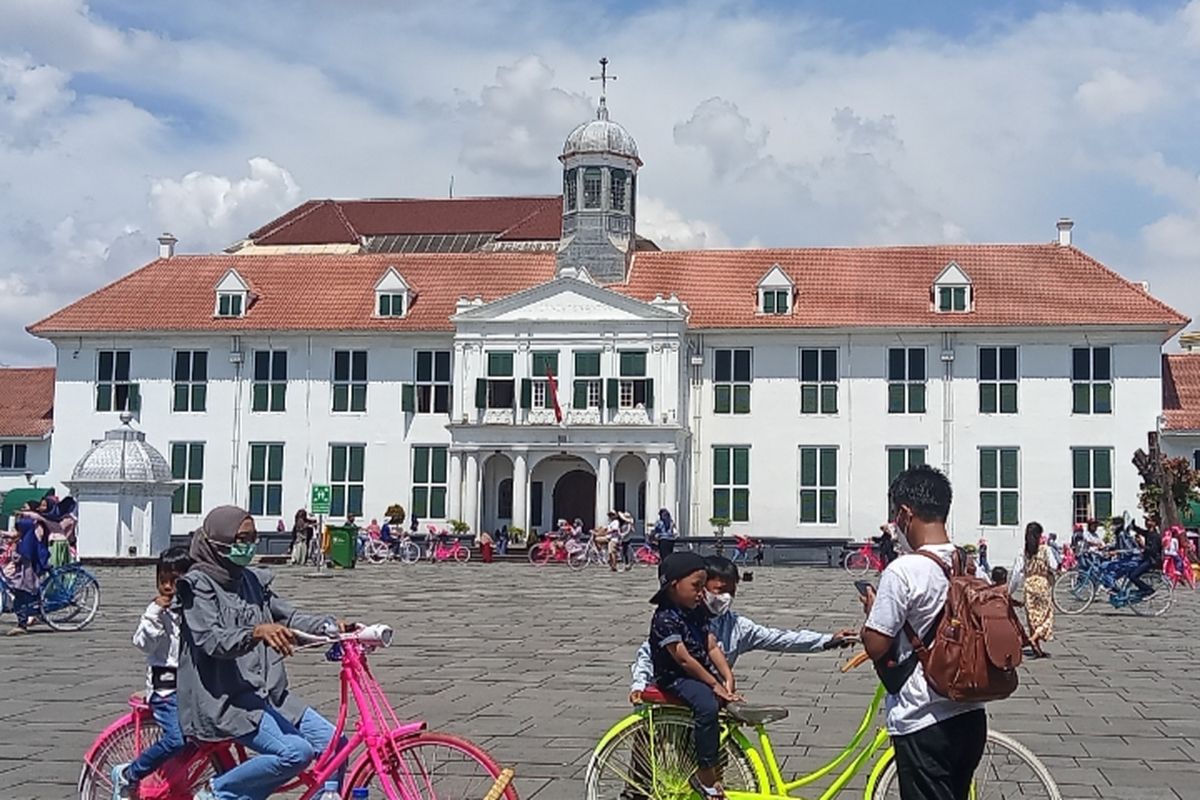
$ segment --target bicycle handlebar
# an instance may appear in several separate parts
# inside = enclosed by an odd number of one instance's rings
[[[309,633],[291,628],[292,635],[299,641],[312,645],[332,644],[347,641],[354,641],[369,647],[388,647],[392,643],[394,632],[390,626],[383,624],[375,624],[361,627],[354,631],[325,636]]]
[[[865,651],[861,651],[840,667],[842,673],[846,673],[859,666],[865,663],[869,663],[870,659],[868,655]]]

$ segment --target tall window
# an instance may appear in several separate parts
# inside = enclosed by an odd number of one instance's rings
[[[250,461],[249,512],[255,516],[279,516],[282,512],[283,478],[283,461],[284,445],[280,443],[250,443]]]
[[[800,474],[799,478],[800,496],[800,523],[833,524],[837,523],[837,449],[832,447],[811,447],[805,446],[800,448]]]
[[[346,445],[336,444],[330,446],[330,475],[331,495],[330,512],[332,516],[344,516],[351,513],[358,515],[363,514],[364,469],[365,445]]]
[[[653,407],[653,383],[651,379],[646,378],[646,351],[621,351],[619,355],[619,379],[610,380],[610,390],[609,405],[622,409],[629,409],[638,407],[649,408]],[[616,397],[611,397],[615,387],[617,393]]]
[[[286,410],[286,399],[288,360],[287,350],[267,350],[254,352],[252,396],[252,412],[281,412]]]
[[[442,519],[446,517],[447,479],[447,448],[434,446],[417,446],[412,448],[413,466],[413,484],[412,513],[419,519]],[[508,504],[510,519],[512,502],[510,485]]]
[[[336,350],[334,356],[333,412],[365,412],[367,401],[367,351]]]
[[[600,408],[602,404],[600,352],[574,352],[574,382],[573,409]]]
[[[888,412],[897,414],[910,413],[926,413],[926,352],[924,348],[888,348]]]
[[[7,470],[22,470],[26,468],[27,462],[27,445],[22,443],[5,443],[0,446],[0,469]]]
[[[1112,390],[1111,347],[1082,347],[1072,349],[1072,368],[1073,414],[1110,414],[1112,410]]]
[[[610,208],[621,211],[625,210],[626,186],[627,170],[619,169],[614,168],[610,170]]]
[[[543,523],[543,514],[544,484],[540,481],[534,481],[530,483],[529,499],[530,507],[530,528],[539,528]]]
[[[926,464],[926,447],[887,447],[886,450],[889,488],[898,475],[907,469]]]
[[[751,349],[719,349],[714,352],[714,412],[720,414],[746,414],[750,412],[751,370]]]
[[[204,471],[204,442],[175,442],[170,445],[172,478],[179,483],[174,492],[172,502],[172,514],[200,515],[203,510],[202,498]]]
[[[584,208],[590,209],[595,208],[599,208],[601,204],[602,188],[602,176],[600,168],[584,168],[583,183],[584,183],[583,190]]]
[[[980,347],[979,352],[979,413],[1017,413],[1017,347]]]
[[[447,351],[416,351],[416,364],[415,407],[407,410],[414,410],[418,413],[449,413],[451,409],[451,353]]]
[[[1085,522],[1091,518],[1102,520],[1112,517],[1112,462],[1113,450],[1108,448],[1072,448],[1073,497],[1073,518],[1075,522]]]
[[[207,372],[207,351],[176,351],[174,367],[173,412],[202,412],[206,410]]]
[[[838,378],[838,351],[834,349],[801,349],[800,354],[801,394],[801,413],[810,414],[837,414]]]
[[[944,286],[938,288],[938,311],[943,312],[964,312],[968,310],[968,288],[964,286],[956,286],[950,287]]]
[[[515,395],[513,375],[513,352],[488,352],[487,357],[487,378],[477,382],[477,407],[491,409],[512,409],[515,405]]]
[[[761,309],[764,314],[784,315],[790,313],[790,291],[787,289],[763,289],[761,292]]]
[[[724,518],[734,522],[745,522],[749,520],[749,447],[713,447],[713,494],[712,517],[717,518]]]
[[[980,448],[980,524],[986,526],[1017,525],[1019,521],[1019,489],[1018,448]]]
[[[554,375],[557,381],[558,369],[558,351],[547,351],[545,352],[532,352],[531,357],[531,376],[528,403],[523,396],[522,403],[523,407],[539,409],[554,407],[553,399],[550,394],[548,375]]]
[[[513,481],[510,477],[500,481],[497,491],[497,519],[513,520]]]
[[[565,207],[567,211],[575,211],[577,202],[577,168],[572,168],[564,172],[564,191]]]
[[[130,352],[126,350],[100,350],[97,356],[96,412],[129,411],[135,412],[140,410],[140,397],[138,384],[130,381]]]

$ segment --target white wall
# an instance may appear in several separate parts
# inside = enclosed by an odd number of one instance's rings
[[[30,486],[25,473],[30,473],[38,486],[48,486],[52,485],[46,480],[46,475],[49,470],[51,453],[51,438],[33,440],[25,439],[0,439],[0,444],[22,444],[26,446],[26,467],[0,471],[0,492],[16,488],[25,488]]]

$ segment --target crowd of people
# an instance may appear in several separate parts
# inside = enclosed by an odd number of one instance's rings
[[[0,566],[6,584],[13,594],[13,611],[16,617],[16,625],[8,631],[8,635],[23,635],[38,619],[38,594],[41,582],[51,568],[69,563],[75,559],[77,515],[75,499],[69,496],[61,497],[48,493],[39,500],[30,500],[13,515],[13,530],[3,532],[3,541],[0,545]]]

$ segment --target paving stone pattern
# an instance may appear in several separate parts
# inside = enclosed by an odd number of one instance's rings
[[[394,646],[373,656],[372,663],[402,718],[423,718],[433,727],[469,737],[487,747],[501,763],[515,766],[522,798],[569,800],[583,796],[581,779],[593,746],[603,732],[627,711],[628,665],[647,628],[655,577],[648,567],[616,576],[602,569],[578,575],[559,565],[443,564],[365,566],[324,579],[306,578],[307,568],[278,567],[280,589],[305,609],[338,611],[352,619],[390,623],[398,632]],[[1060,617],[1051,659],[1027,663],[1018,695],[991,708],[993,726],[1028,744],[1056,774],[1065,798],[1180,800],[1197,797],[1200,721],[1196,631],[1197,596],[1187,591],[1164,619],[1146,619],[1098,605],[1079,618]],[[154,593],[151,567],[96,569],[103,591],[103,607],[92,627],[81,633],[0,638],[0,672],[6,679],[0,698],[0,800],[72,797],[83,751],[143,681],[139,653],[129,644],[138,616]],[[737,664],[740,687],[755,701],[781,700],[792,715],[771,727],[786,769],[805,772],[840,750],[859,721],[875,683],[868,668],[844,676],[836,668],[840,656],[751,654]],[[852,583],[840,569],[763,568],[741,589],[736,608],[764,624],[829,630],[862,622]],[[289,667],[293,688],[331,716],[337,708],[337,669],[314,653],[297,655]]]

